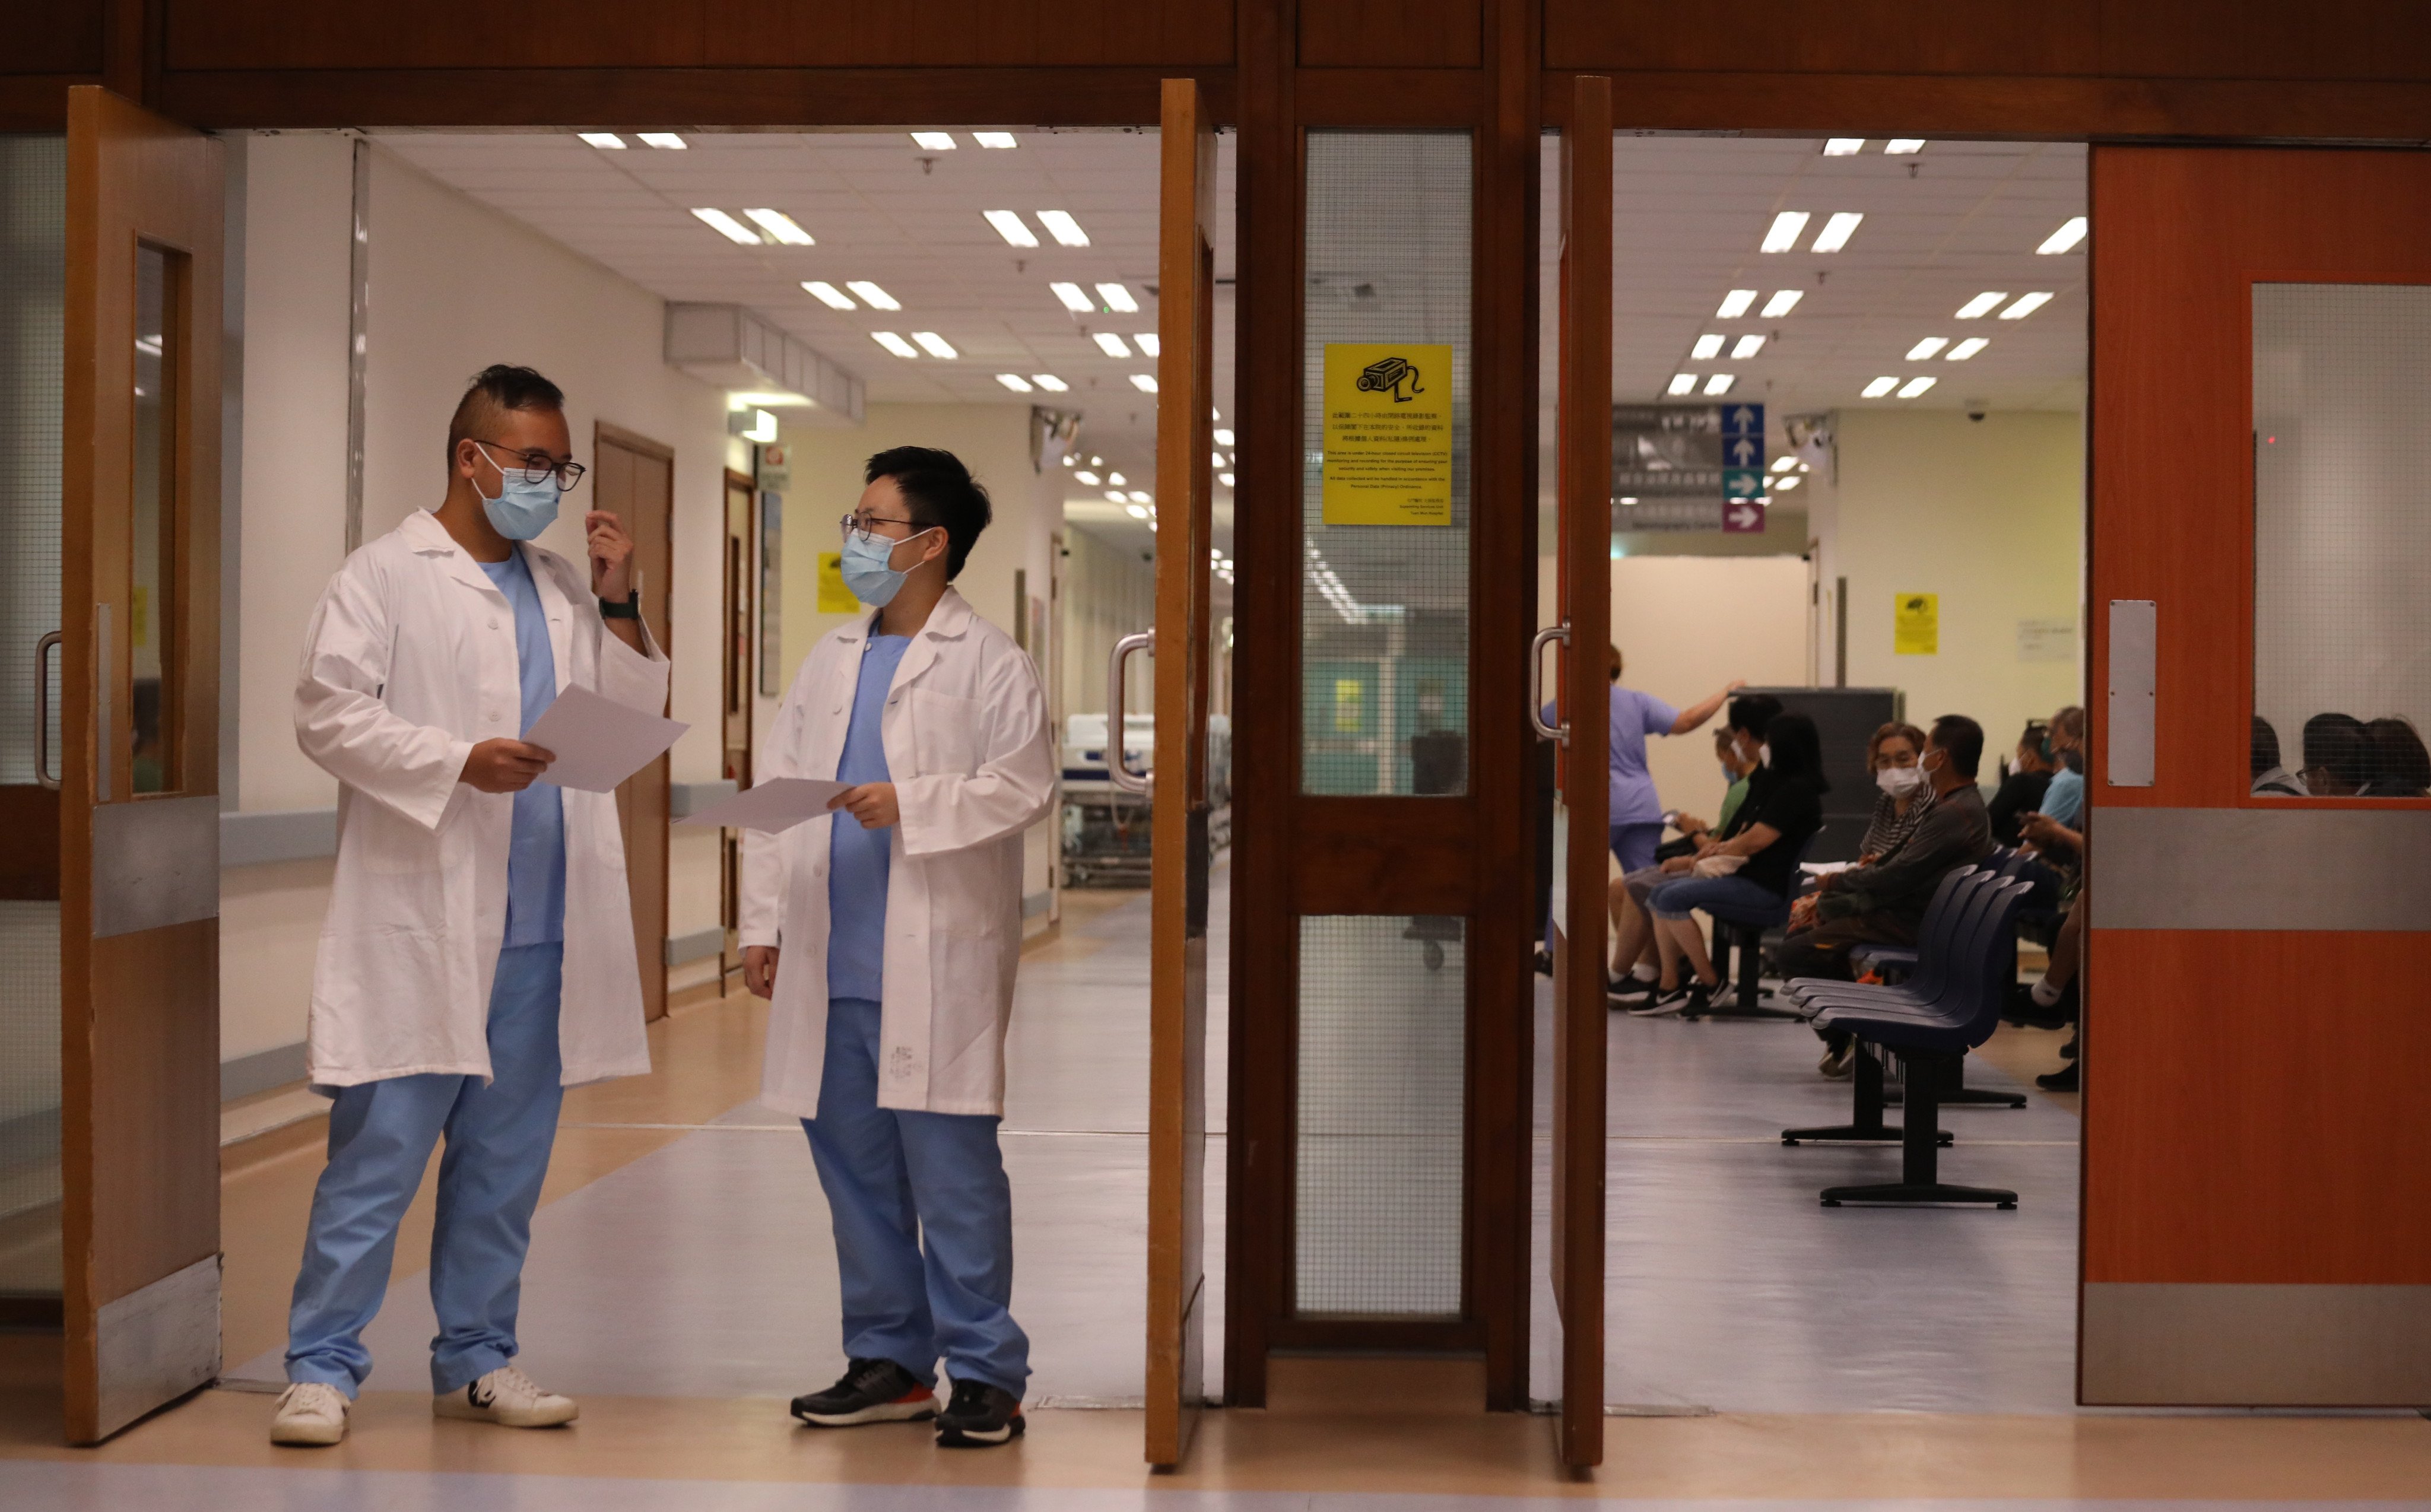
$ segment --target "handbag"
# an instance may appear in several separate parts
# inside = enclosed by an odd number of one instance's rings
[[[1693,867],[1693,876],[1703,879],[1724,878],[1734,874],[1746,863],[1747,856],[1733,854],[1716,854],[1698,859]]]

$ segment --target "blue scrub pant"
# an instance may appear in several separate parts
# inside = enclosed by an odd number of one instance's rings
[[[444,1134],[428,1283],[439,1327],[430,1368],[434,1394],[457,1391],[514,1357],[521,1270],[562,1102],[559,1033],[562,944],[547,943],[500,950],[486,1029],[495,1080],[440,1073],[406,1076],[340,1088],[331,1113],[327,1162],[317,1184],[291,1312],[287,1371],[290,1382],[323,1382],[354,1397],[373,1366],[360,1336],[375,1316],[387,1288],[399,1222],[420,1184],[434,1146]]]
[[[1013,1258],[1010,1190],[997,1141],[998,1117],[889,1110],[877,1106],[881,1007],[874,1000],[837,998],[830,1000],[817,1117],[802,1120],[832,1217],[840,1274],[845,1350],[848,1358],[888,1358],[933,1386],[940,1354],[954,1380],[981,1382],[1021,1396],[1029,1374],[1027,1336],[1010,1315]]]

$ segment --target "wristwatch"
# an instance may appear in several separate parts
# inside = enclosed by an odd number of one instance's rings
[[[603,597],[599,599],[599,609],[604,619],[640,619],[641,592],[638,588],[630,592],[627,599],[620,603]]]

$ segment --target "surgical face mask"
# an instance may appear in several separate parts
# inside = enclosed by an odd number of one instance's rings
[[[1772,751],[1768,742],[1759,748],[1759,763],[1769,769],[1772,764]]]
[[[538,536],[558,517],[561,495],[554,476],[545,476],[536,483],[528,479],[523,469],[506,470],[489,458],[486,448],[476,448],[501,477],[501,492],[496,498],[482,495],[484,512],[498,533],[512,541],[528,541]]]
[[[1903,767],[1886,767],[1876,774],[1877,786],[1885,793],[1894,798],[1906,797],[1925,782],[1925,774],[1917,766]]]
[[[891,560],[895,547],[930,532],[924,529],[900,541],[848,531],[841,551],[841,572],[847,588],[862,601],[873,608],[883,608],[898,593],[910,571],[892,568]]]

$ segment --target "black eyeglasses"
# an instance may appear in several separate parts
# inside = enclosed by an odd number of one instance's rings
[[[571,461],[560,462],[545,451],[536,450],[515,453],[500,445],[474,438],[476,445],[489,450],[507,451],[521,463],[511,469],[503,463],[497,463],[503,472],[511,471],[519,472],[527,481],[536,483],[554,476],[561,493],[572,490],[587,471],[582,464]]]
[[[841,517],[840,526],[846,539],[857,538],[865,541],[875,538],[875,533],[869,527],[881,524],[892,524],[911,527],[918,525],[916,520],[876,516],[861,516],[857,512]]]

